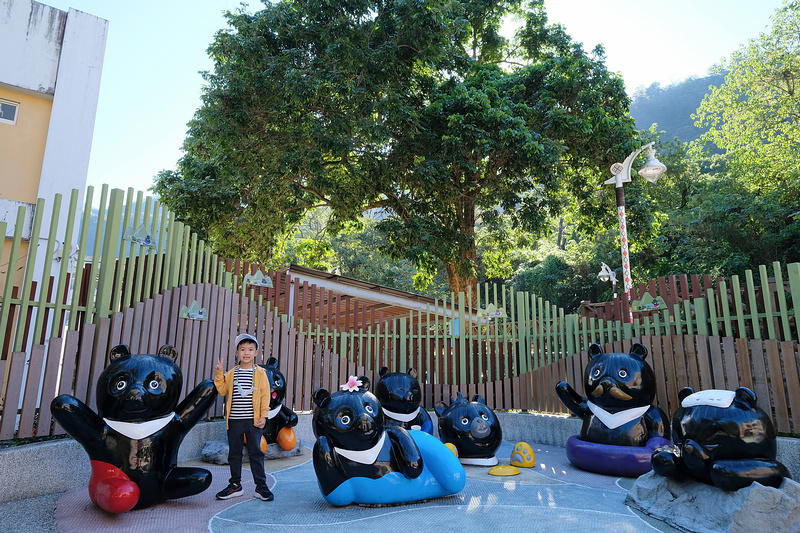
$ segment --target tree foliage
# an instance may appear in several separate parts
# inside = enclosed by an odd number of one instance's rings
[[[609,165],[629,152],[635,134],[622,79],[606,70],[600,47],[589,55],[557,26],[548,26],[542,1],[492,0],[461,2],[454,0],[316,0],[267,2],[259,13],[227,13],[230,30],[220,31],[209,49],[215,71],[206,74],[203,103],[192,121],[177,170],[159,173],[154,189],[164,203],[192,224],[203,229],[215,251],[268,263],[282,238],[291,234],[307,210],[324,205],[332,209],[327,228],[333,235],[368,209],[381,209],[382,217],[377,227],[384,237],[380,250],[391,258],[408,260],[418,271],[417,285],[429,283],[440,264],[446,267],[451,291],[463,290],[475,283],[478,267],[475,224],[496,225],[502,219],[533,234],[545,230],[548,218],[560,214],[569,202],[579,202],[589,219],[608,199],[594,192]],[[502,21],[510,15],[520,15],[522,24],[513,43],[499,34]]]
[[[719,66],[719,71],[728,71],[724,83],[712,90],[703,101],[695,116],[698,126],[710,128],[702,139],[728,152],[731,166],[740,174],[750,176],[756,188],[787,188],[796,196],[800,190],[798,161],[800,156],[800,2],[784,0],[784,6],[775,13],[771,29],[735,52]]]

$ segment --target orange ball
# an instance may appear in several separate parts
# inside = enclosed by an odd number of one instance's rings
[[[293,427],[285,426],[279,432],[276,438],[277,442],[283,450],[289,451],[294,449],[297,443],[295,431],[294,431]]]

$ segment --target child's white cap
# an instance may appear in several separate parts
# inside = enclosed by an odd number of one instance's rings
[[[260,345],[256,338],[252,335],[248,334],[241,334],[236,337],[235,342],[237,350],[242,341],[248,340],[256,344],[256,349],[259,349]]]

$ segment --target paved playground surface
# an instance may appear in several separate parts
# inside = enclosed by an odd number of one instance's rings
[[[245,496],[224,501],[214,500],[214,493],[226,486],[229,472],[227,467],[198,463],[212,471],[214,481],[210,489],[201,494],[118,515],[106,513],[91,503],[86,488],[0,505],[0,522],[6,532],[46,533],[125,532],[204,532],[223,533],[329,531],[357,530],[361,532],[403,530],[441,532],[495,531],[558,532],[590,531],[597,533],[677,532],[673,527],[636,512],[624,504],[627,491],[633,480],[583,472],[570,464],[563,448],[531,443],[536,455],[536,467],[520,469],[520,475],[502,477],[489,475],[487,467],[467,466],[467,486],[456,495],[412,504],[377,507],[359,506],[333,507],[324,500],[317,485],[309,448],[299,457],[267,461],[269,484],[276,497],[272,503],[253,498],[253,483],[247,472],[243,477]],[[500,464],[508,464],[513,444],[504,441],[497,453]]]

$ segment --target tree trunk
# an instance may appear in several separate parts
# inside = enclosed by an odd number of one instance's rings
[[[455,251],[456,260],[443,260],[447,272],[450,291],[455,293],[462,292],[466,293],[471,288],[473,295],[477,294],[477,253],[474,236],[475,232],[475,205],[474,198],[462,196],[455,203],[456,211],[458,218],[457,222],[459,233],[464,236],[464,242],[470,243],[468,247],[461,246]]]

